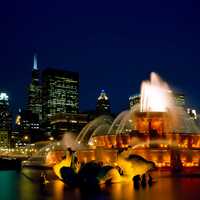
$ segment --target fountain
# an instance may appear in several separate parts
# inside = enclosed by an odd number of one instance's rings
[[[116,149],[130,147],[130,153],[141,155],[145,158],[154,161],[157,167],[170,167],[174,166],[173,159],[171,159],[171,154],[173,158],[175,148],[180,156],[181,164],[186,167],[196,167],[200,165],[200,158],[199,154],[200,144],[200,128],[197,120],[193,120],[181,106],[177,106],[172,91],[166,82],[163,81],[156,73],[152,72],[150,76],[150,80],[143,81],[141,85],[141,94],[140,103],[135,105],[129,110],[121,112],[113,121],[109,121],[109,123],[104,123],[104,121],[95,119],[94,121],[90,122],[86,129],[84,129],[84,136],[87,140],[78,141],[97,149],[91,153],[92,155],[90,159],[87,155],[87,160],[95,159],[100,160],[98,151],[102,151],[106,152],[109,150],[115,152],[110,154],[115,155],[116,153]],[[109,154],[105,158],[105,153],[102,153],[104,159],[110,160]],[[90,129],[90,125],[95,123],[96,124],[95,129]],[[97,130],[102,130],[105,126],[104,131],[94,131]],[[77,137],[80,138],[83,133],[82,133]],[[96,120],[99,122],[97,126]],[[102,116],[101,119],[106,117]]]
[[[176,171],[180,170],[184,167],[200,167],[200,130],[199,126],[187,113],[183,107],[176,105],[172,91],[166,82],[165,82],[155,73],[151,73],[150,80],[141,82],[141,94],[140,103],[135,105],[130,110],[122,111],[113,121],[112,117],[105,115],[98,117],[87,124],[76,138],[71,137],[70,134],[65,134],[62,141],[47,146],[40,150],[39,153],[45,152],[45,163],[53,167],[55,174],[70,185],[76,185],[77,183],[89,185],[106,183],[108,181],[112,182],[110,183],[131,181],[134,175],[142,175],[156,166],[159,167],[171,168]],[[74,153],[69,147],[76,151]]]

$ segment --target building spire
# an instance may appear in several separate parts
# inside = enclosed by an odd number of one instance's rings
[[[33,69],[36,70],[38,69],[37,64],[37,54],[34,54],[34,60],[33,65]]]
[[[105,90],[101,90],[100,96],[98,97],[98,101],[99,100],[103,99],[108,100],[108,97],[106,93],[105,94]]]

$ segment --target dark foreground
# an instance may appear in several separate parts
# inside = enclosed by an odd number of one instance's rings
[[[174,200],[180,199],[189,200],[193,200],[200,199],[200,176],[186,176],[176,177],[172,176],[167,172],[155,172],[153,175],[154,179],[158,181],[150,187],[143,188],[135,189],[132,183],[116,184],[106,186],[96,189],[87,188],[81,189],[77,188],[73,189],[66,186],[60,181],[55,179],[50,171],[48,171],[48,179],[51,181],[44,188],[40,186],[39,177],[41,170],[27,169],[22,170],[21,172],[17,171],[0,171],[0,200],[26,200],[49,199],[60,200],[65,199],[69,200],[90,199],[92,200],[97,199],[105,200],[103,199],[117,199],[121,200],[125,199],[146,200],[144,199],[153,200]]]

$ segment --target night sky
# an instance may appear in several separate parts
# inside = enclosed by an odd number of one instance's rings
[[[21,107],[25,104],[26,94],[26,87],[30,83],[34,51],[38,56],[38,65],[40,69],[51,67],[75,71],[80,72],[81,106],[81,111],[85,110],[94,109],[97,97],[102,88],[108,93],[113,111],[117,112],[122,110],[128,106],[128,97],[132,94],[139,92],[141,81],[148,78],[151,71],[158,72],[164,80],[166,80],[172,88],[183,92],[187,95],[189,104],[200,108],[200,94],[199,90],[200,78],[200,3],[191,0],[173,1],[154,0],[136,1],[103,1],[95,0],[91,1],[81,0],[65,0],[61,1],[57,0],[18,0],[5,1],[1,1],[0,12],[0,67],[1,71],[0,86],[0,90],[8,92],[10,97],[13,108]]]

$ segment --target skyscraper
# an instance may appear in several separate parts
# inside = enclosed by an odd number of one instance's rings
[[[108,114],[112,113],[111,112],[110,104],[109,99],[107,95],[103,89],[100,94],[100,95],[97,100],[96,109],[97,115]]]
[[[41,94],[40,77],[40,72],[37,66],[37,58],[35,54],[34,56],[34,60],[32,72],[32,80],[30,86],[29,84],[28,93],[28,110],[32,112],[34,114],[38,115],[38,117],[41,121],[42,117],[42,109]]]
[[[175,101],[176,106],[185,107],[186,103],[185,102],[185,95],[181,93],[177,92],[174,92],[172,93]]]
[[[131,95],[129,98],[129,107],[130,109],[137,104],[140,104],[140,94],[134,94],[136,95]]]
[[[79,112],[79,74],[75,72],[72,72],[68,71],[49,68],[49,69],[44,70],[42,74],[42,101],[43,119],[45,120],[53,116],[58,113],[70,113],[75,114]]]
[[[11,132],[12,126],[12,118],[11,114],[9,110],[9,98],[7,94],[2,92],[0,94],[0,147],[3,148],[8,148],[9,146],[9,133]]]

